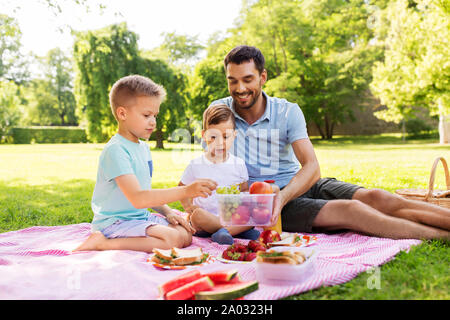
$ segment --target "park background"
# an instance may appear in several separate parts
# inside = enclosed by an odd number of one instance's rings
[[[108,91],[117,79],[128,74],[143,74],[164,85],[169,95],[161,107],[157,129],[149,142],[155,162],[154,189],[176,186],[187,161],[200,153],[201,112],[214,100],[228,95],[222,58],[239,43],[259,47],[265,56],[269,80],[263,88],[266,93],[298,103],[307,120],[309,132],[319,159],[323,176],[331,176],[370,188],[377,187],[393,192],[399,188],[427,188],[432,161],[440,155],[449,160],[450,66],[450,4],[444,0],[401,0],[391,1],[347,0],[289,0],[231,1],[236,16],[219,19],[224,1],[208,1],[218,6],[202,7],[205,1],[189,1],[190,7],[177,6],[171,1],[171,15],[165,16],[158,2],[149,0],[150,6],[138,7],[149,28],[136,32],[138,24],[126,22],[127,11],[122,12],[106,1],[85,1],[35,0],[32,4],[46,11],[59,23],[58,32],[70,35],[70,42],[58,45],[59,41],[41,34],[40,43],[57,43],[47,52],[25,48],[20,25],[30,2],[1,0],[0,22],[0,233],[37,225],[59,225],[92,221],[90,200],[95,182],[98,157],[104,144],[118,128],[109,108]],[[294,296],[299,299],[449,299],[449,277],[450,253],[447,242],[428,241],[381,267],[381,290],[369,290],[366,284],[369,275],[364,274],[345,284]],[[159,44],[146,48],[140,39],[156,33],[150,22],[153,17],[160,15],[175,25],[181,12],[186,16],[195,11],[201,11],[205,20],[203,26],[209,33],[197,34],[189,28],[191,17],[179,31],[168,27],[158,35]],[[117,22],[87,29],[82,16],[105,16],[113,14]],[[77,15],[80,23],[76,27],[59,19],[70,14]],[[437,171],[436,188],[445,188],[442,171]],[[180,141],[177,128],[189,132],[189,141]],[[180,203],[172,203],[172,207],[181,209]]]

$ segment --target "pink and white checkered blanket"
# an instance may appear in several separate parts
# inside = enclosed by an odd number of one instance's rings
[[[0,299],[158,299],[157,285],[165,282],[187,270],[160,270],[147,261],[149,254],[131,251],[70,252],[90,235],[90,223],[81,223],[72,225],[44,227],[38,226],[0,234]],[[314,273],[299,283],[284,282],[276,285],[260,284],[258,290],[246,296],[246,299],[259,299],[264,300],[277,299],[323,286],[329,286],[344,283],[370,268],[386,263],[402,250],[408,250],[410,246],[419,244],[420,240],[395,240],[365,236],[350,232],[333,235],[316,234],[318,241],[312,245],[318,252]],[[244,281],[257,279],[253,264],[225,264],[217,260],[212,263],[198,267],[202,273],[236,268]],[[213,256],[219,256],[227,246],[214,243],[209,239],[194,237],[191,247],[202,247],[204,251]],[[235,240],[245,244],[245,240]]]

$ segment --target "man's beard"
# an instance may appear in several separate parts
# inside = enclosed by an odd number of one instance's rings
[[[250,109],[256,102],[261,94],[262,90],[257,90],[259,91],[255,91],[249,92],[251,97],[251,98],[248,104],[244,105],[239,104],[237,99],[239,96],[239,94],[235,93],[233,95],[234,105],[240,109]]]

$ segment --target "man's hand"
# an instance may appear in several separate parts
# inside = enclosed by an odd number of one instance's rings
[[[205,198],[211,195],[213,190],[217,189],[217,183],[214,181],[210,179],[199,179],[188,185],[187,186],[187,192],[188,198],[204,197]]]
[[[282,192],[277,185],[272,185],[273,190],[274,188],[275,197],[273,206],[272,217],[270,222],[270,226],[274,226],[275,225],[280,214],[282,209],[286,203],[286,202],[285,198]]]
[[[190,224],[186,219],[179,215],[175,213],[171,212],[166,215],[166,218],[169,223],[175,225],[180,225],[186,229],[187,231],[192,233],[193,235],[196,231],[192,228]]]

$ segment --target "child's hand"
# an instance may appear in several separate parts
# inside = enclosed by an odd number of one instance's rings
[[[207,197],[213,193],[211,192],[217,188],[217,183],[214,181],[210,179],[198,179],[192,183],[187,186],[187,190],[188,196],[189,198],[202,197],[206,198]]]
[[[167,221],[171,224],[176,225],[180,225],[185,228],[188,232],[195,233],[196,231],[197,230],[193,229],[189,222],[186,219],[179,215],[174,213],[168,213],[166,216]]]

